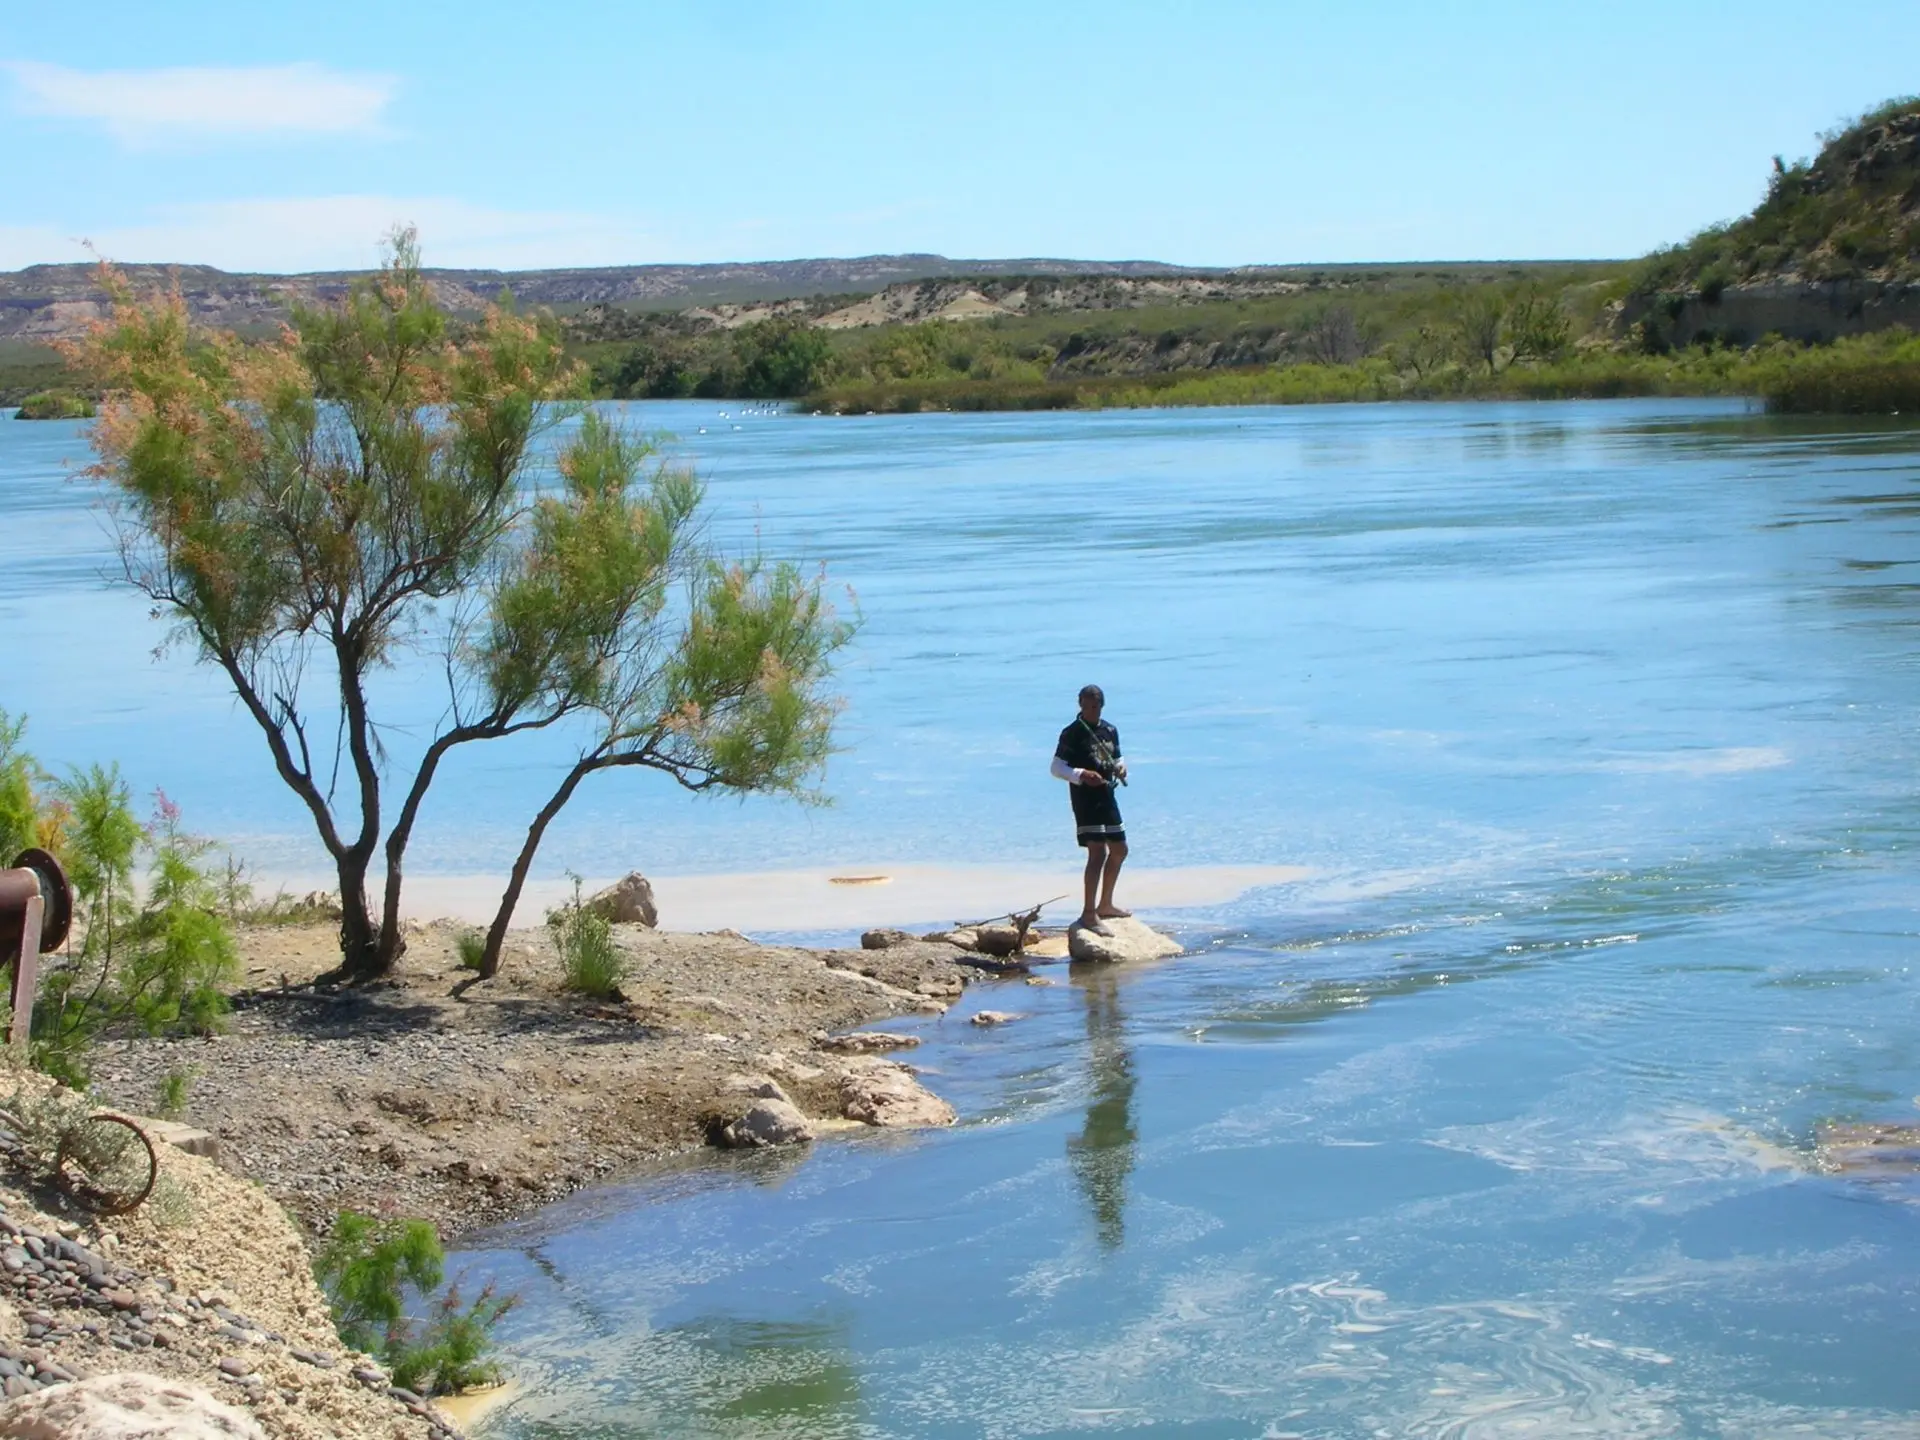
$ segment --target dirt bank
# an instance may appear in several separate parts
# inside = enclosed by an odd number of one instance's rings
[[[214,1132],[233,1163],[309,1226],[324,1231],[342,1206],[429,1217],[449,1236],[518,1215],[654,1157],[704,1144],[711,1128],[746,1109],[740,1076],[773,1077],[809,1116],[840,1120],[850,1072],[888,1062],[816,1049],[823,1034],[914,1011],[941,1012],[972,975],[948,944],[915,944],[879,951],[818,951],[759,945],[728,933],[694,935],[615,927],[632,964],[618,1002],[588,1001],[560,989],[558,959],[546,930],[513,933],[501,977],[481,985],[457,965],[454,924],[416,928],[395,978],[380,986],[330,993],[308,983],[338,958],[332,926],[249,930],[240,936],[250,989],[239,992],[226,1034],[211,1039],[122,1041],[101,1046],[93,1068],[96,1091],[115,1106],[149,1115],[169,1071],[190,1075],[186,1120]]]
[[[268,1435],[291,1440],[417,1440],[452,1433],[445,1420],[417,1397],[393,1392],[384,1371],[367,1357],[344,1349],[335,1335],[322,1294],[312,1279],[304,1239],[285,1213],[258,1189],[168,1145],[158,1146],[162,1187],[155,1199],[131,1214],[104,1220],[76,1208],[50,1186],[5,1135],[0,1144],[0,1386],[9,1397],[92,1375],[131,1371],[184,1380],[253,1415]],[[43,1093],[55,1088],[42,1077],[9,1072],[0,1082],[0,1094]]]

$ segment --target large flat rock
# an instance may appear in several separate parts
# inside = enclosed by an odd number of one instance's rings
[[[0,1440],[163,1440],[265,1440],[265,1433],[248,1413],[217,1400],[197,1386],[146,1374],[122,1372],[99,1376],[14,1399],[0,1407]]]
[[[207,1158],[217,1164],[223,1163],[219,1138],[208,1131],[184,1123],[152,1117],[133,1117],[138,1125],[154,1140],[171,1145],[187,1153]]]
[[[846,1119],[881,1128],[925,1128],[952,1126],[957,1117],[953,1107],[921,1086],[910,1069],[895,1062],[868,1060],[849,1069],[840,1082],[843,1113]]]
[[[1077,926],[1068,932],[1069,955],[1073,960],[1111,963],[1127,961],[1148,961],[1180,954],[1184,948],[1179,942],[1155,930],[1136,919],[1129,917],[1102,921],[1106,934],[1087,928]]]

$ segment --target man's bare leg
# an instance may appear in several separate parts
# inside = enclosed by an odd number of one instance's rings
[[[1126,918],[1132,912],[1119,908],[1114,901],[1113,894],[1118,875],[1128,853],[1128,848],[1124,840],[1107,845],[1104,861],[1100,901],[1094,913],[1101,918]],[[1088,884],[1088,899],[1092,898],[1092,884]]]
[[[1084,898],[1083,911],[1075,924],[1080,927],[1099,930],[1099,910],[1096,902],[1103,873],[1108,863],[1109,846],[1099,843],[1086,846],[1087,858],[1084,876]]]

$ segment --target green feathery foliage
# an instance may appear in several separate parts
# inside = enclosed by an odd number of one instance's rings
[[[614,940],[609,922],[586,907],[581,896],[581,879],[575,875],[573,900],[552,910],[546,918],[562,961],[563,985],[568,990],[594,998],[610,998],[618,994],[618,985],[626,971],[626,957]]]
[[[485,955],[485,938],[479,931],[463,930],[455,938],[456,957],[461,968],[477,973],[483,967]]]
[[[332,309],[300,310],[281,341],[257,345],[191,332],[179,297],[138,304],[116,280],[116,321],[79,356],[108,396],[94,435],[98,475],[115,489],[128,581],[149,596],[206,663],[219,666],[262,733],[278,774],[305,805],[338,873],[344,977],[382,974],[403,949],[399,920],[403,858],[428,787],[451,749],[568,722],[582,732],[581,757],[534,819],[487,937],[482,975],[496,973],[506,924],[546,826],[588,774],[621,765],[657,769],[692,789],[800,791],[824,758],[834,705],[824,691],[831,654],[849,635],[821,599],[821,582],[784,567],[720,563],[698,536],[699,481],[575,401],[585,378],[568,364],[553,328],[497,306],[480,325],[454,332],[428,292],[412,233],[397,235],[387,266]],[[368,680],[381,666],[423,663],[448,678],[448,716],[407,772],[381,749]],[[812,339],[777,329],[756,333],[765,375],[790,377],[812,365]],[[544,488],[534,441],[572,419],[579,425],[557,448],[558,486]],[[309,736],[336,735],[333,755],[315,754]],[[386,871],[377,904],[369,886],[378,858]]]
[[[27,717],[12,721],[4,709],[0,709],[0,864],[7,864],[21,850],[40,841],[35,785],[42,777],[37,765],[23,747]]]
[[[340,1211],[328,1241],[314,1260],[314,1276],[329,1299],[336,1330],[345,1344],[371,1354],[382,1354],[389,1338],[405,1324],[405,1288],[429,1293],[438,1288],[443,1278],[444,1254],[434,1225],[422,1219],[376,1218],[350,1210]]]
[[[376,1218],[344,1209],[314,1263],[314,1276],[329,1299],[336,1330],[345,1344],[384,1359],[398,1385],[425,1394],[449,1393],[498,1380],[498,1365],[486,1358],[493,1345],[491,1330],[518,1300],[513,1296],[499,1297],[490,1283],[469,1303],[464,1303],[455,1284],[433,1301],[424,1327],[405,1313],[408,1289],[427,1297],[442,1286],[445,1256],[435,1228],[424,1219]]]
[[[58,849],[76,896],[75,943],[46,963],[32,1025],[35,1065],[70,1083],[85,1085],[87,1049],[98,1036],[132,1029],[146,1034],[215,1032],[229,1007],[224,989],[239,973],[238,955],[227,920],[218,907],[219,876],[207,857],[211,844],[182,830],[178,807],[157,793],[153,823],[143,828],[134,816],[130,791],[116,768],[95,765],[54,784],[62,813]],[[144,895],[133,879],[141,856],[147,858]]]

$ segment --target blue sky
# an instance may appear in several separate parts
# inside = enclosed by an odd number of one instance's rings
[[[10,0],[0,35],[0,268],[84,258],[83,237],[111,258],[278,270],[366,265],[393,223],[418,223],[428,263],[509,267],[782,258],[920,250],[972,257],[1150,258],[1195,264],[1635,255],[1751,206],[1774,153],[1809,154],[1817,133],[1887,97],[1920,89],[1920,5],[1871,7],[1871,24],[1848,24],[1845,8],[1779,3],[1189,4],[597,4],[221,3],[199,0],[54,6]]]

